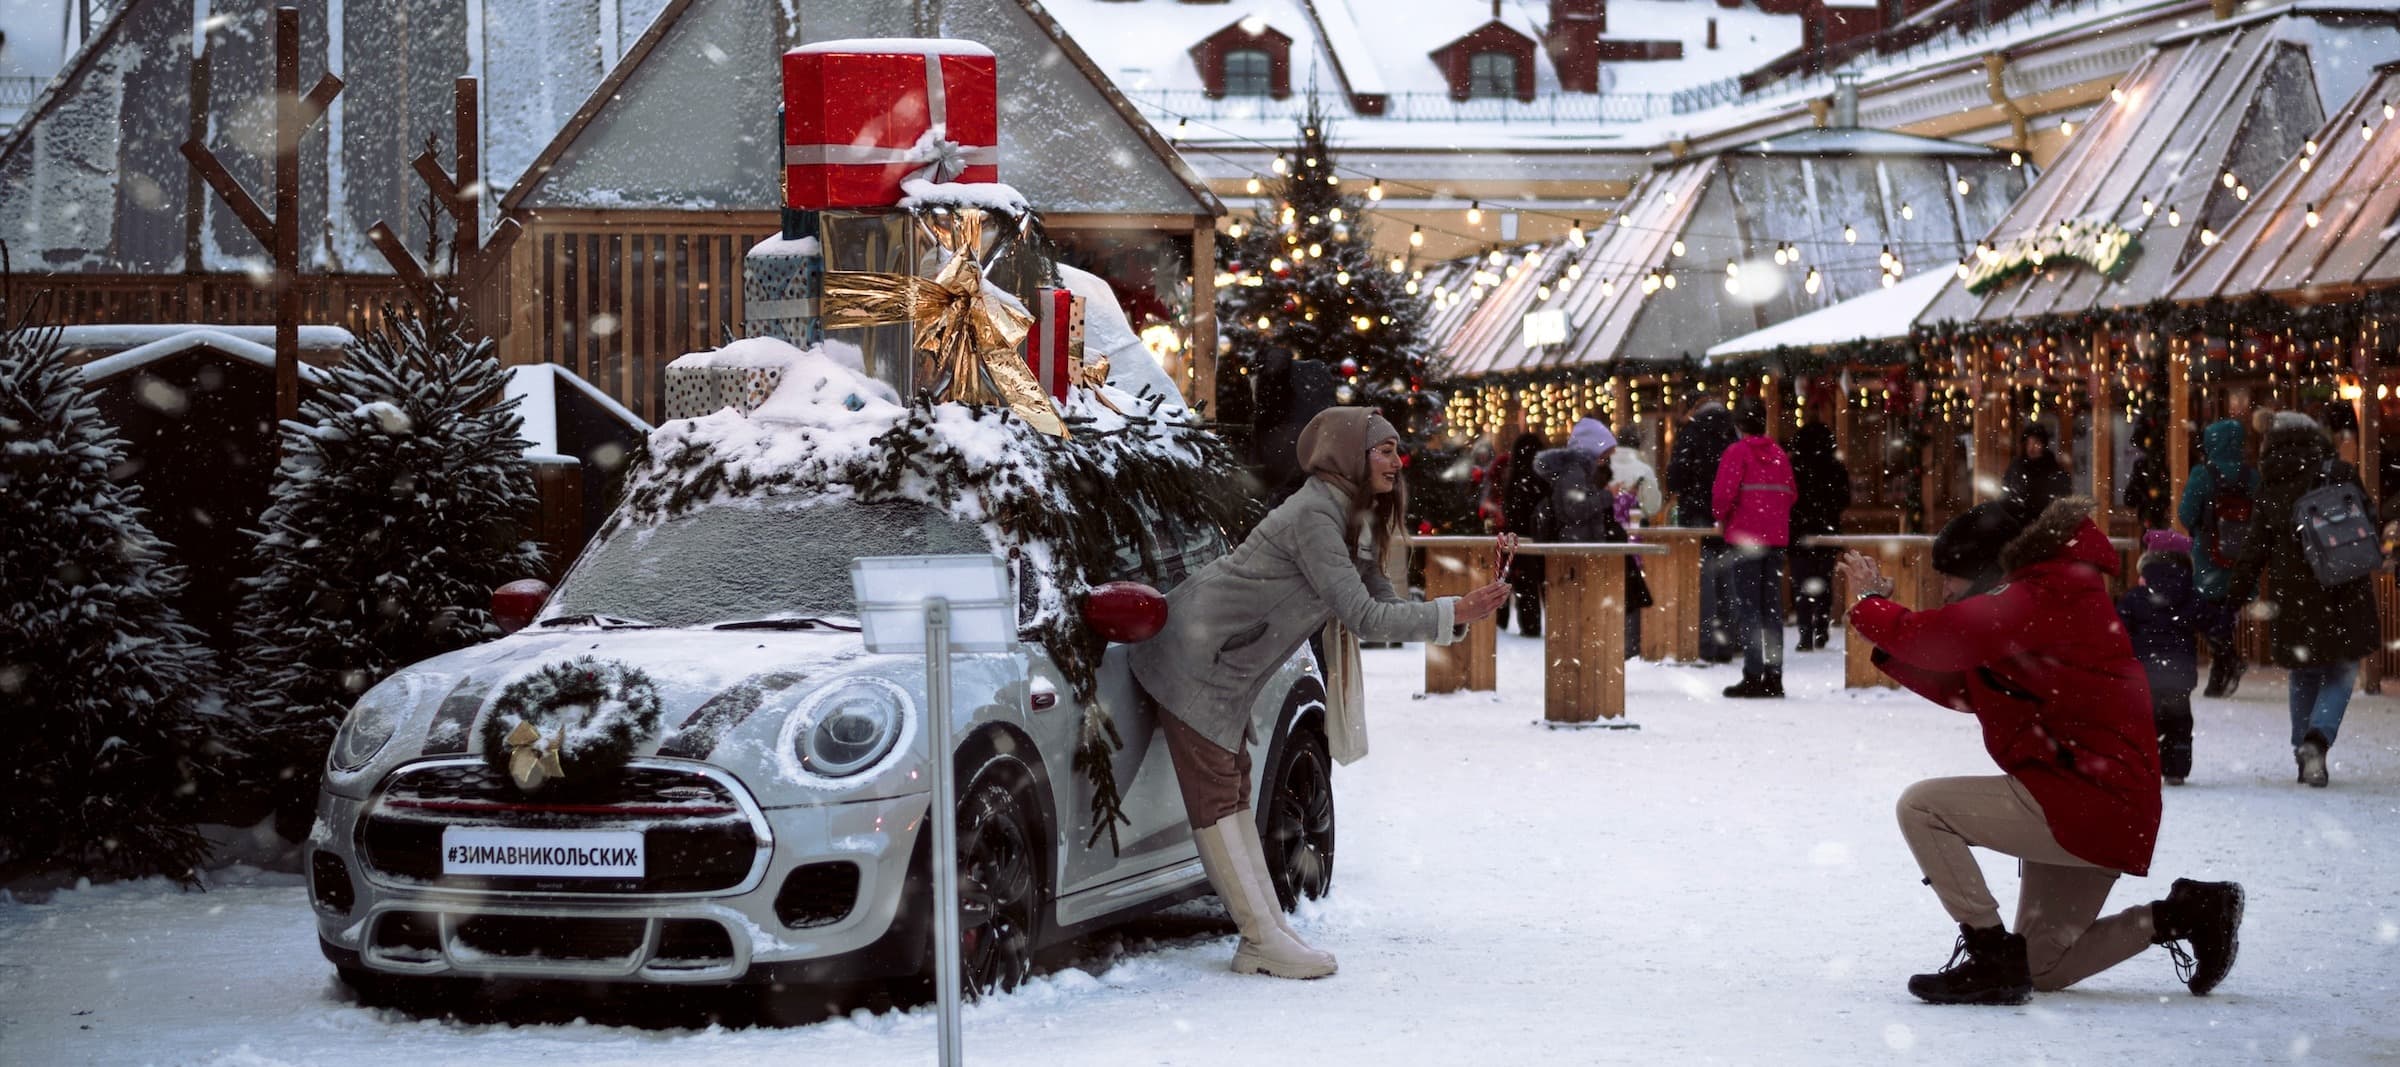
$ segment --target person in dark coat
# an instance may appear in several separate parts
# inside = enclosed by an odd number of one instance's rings
[[[2291,736],[2299,781],[2318,787],[2328,785],[2327,754],[2337,739],[2361,660],[2379,649],[2381,641],[2370,577],[2331,587],[2319,583],[2307,559],[2294,513],[2297,499],[2319,486],[2351,483],[2366,498],[2356,467],[2335,458],[2334,445],[2323,427],[2302,413],[2278,412],[2260,451],[2260,488],[2257,495],[2258,535],[2235,583],[2253,588],[2261,572],[2267,581],[2259,597],[2259,611],[2270,620],[2272,653],[2278,665],[2288,669]]]
[[[2182,785],[2191,773],[2193,720],[2190,700],[2197,683],[2197,637],[2204,627],[2199,598],[2193,589],[2189,539],[2172,531],[2154,530],[2144,537],[2145,552],[2137,565],[2141,583],[2126,590],[2118,599],[2117,611],[2146,674],[2160,751],[2160,770],[2167,785]]]
[[[1825,424],[1813,422],[1801,427],[1794,435],[1790,452],[1799,494],[1791,517],[1793,597],[1799,625],[1797,649],[1803,651],[1827,647],[1831,614],[1831,580],[1839,548],[1807,546],[1805,538],[1842,533],[1842,516],[1853,500],[1849,473],[1839,458],[1834,433]]]
[[[1870,558],[1850,552],[1840,567],[1861,596],[1850,617],[1858,636],[1875,644],[1874,663],[1895,681],[1943,706],[1977,716],[1986,749],[2003,775],[1922,780],[1905,790],[1897,807],[1902,833],[1934,892],[1961,930],[1950,966],[1909,980],[1911,994],[1933,1003],[2023,1004],[2033,990],[2060,990],[2138,954],[2148,945],[2190,941],[2196,962],[2186,984],[2198,996],[2221,982],[2233,962],[2243,900],[2239,885],[2176,880],[2166,898],[2100,918],[2107,896],[2121,874],[2147,874],[2162,812],[2157,745],[2145,675],[2108,596],[2107,581],[2119,566],[2117,553],[2091,518],[2093,499],[2067,496],[2002,543],[1936,554],[1969,573],[1946,574],[1953,600],[1938,608],[1912,611],[1889,598],[1892,582]],[[2016,933],[2007,931],[1972,850],[1981,846],[2022,860]],[[1957,521],[1970,531],[1993,518],[1987,503]]]
[[[2222,418],[2211,423],[2202,431],[2203,464],[2192,469],[2177,508],[2178,520],[2193,540],[2194,585],[2201,600],[2203,634],[2211,655],[2211,670],[2202,695],[2214,698],[2232,696],[2246,668],[2234,638],[2240,607],[2251,599],[2255,586],[2236,587],[2234,569],[2254,537],[2258,472],[2244,460],[2247,434],[2240,419]],[[2247,505],[2253,518],[2238,523],[2220,518],[2222,511]]]
[[[1503,530],[1529,540],[1540,540],[1548,534],[1541,529],[1551,487],[1536,468],[1534,458],[1546,448],[1542,435],[1529,430],[1515,438],[1508,461],[1508,479],[1503,488]],[[1519,633],[1530,638],[1542,635],[1542,595],[1547,573],[1541,556],[1520,556],[1513,561],[1507,578],[1514,592],[1515,612]]]
[[[2155,420],[2145,417],[2135,424],[2133,435],[2136,454],[2124,488],[2122,503],[2138,517],[2141,526],[2146,530],[2162,529],[2168,526],[2173,508],[2172,491],[2166,444]]]
[[[1739,437],[1732,415],[1714,396],[1702,393],[1674,437],[1667,472],[1667,491],[1675,496],[1675,521],[1677,526],[1709,528],[1719,524],[1713,509],[1713,496],[1720,460]],[[1734,599],[1724,540],[1711,536],[1702,542],[1700,593],[1700,653],[1706,662],[1727,663],[1740,654],[1742,646],[1735,636]]]
[[[2002,497],[2012,502],[2020,513],[2039,516],[2051,501],[2072,493],[2072,476],[2056,455],[2050,430],[2038,424],[2027,426],[2020,438],[2020,453],[2011,463],[2003,476]]]

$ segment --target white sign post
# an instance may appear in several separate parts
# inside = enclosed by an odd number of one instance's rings
[[[852,565],[853,587],[865,646],[870,653],[922,653],[926,656],[925,721],[928,740],[928,771],[934,791],[926,822],[934,835],[930,858],[934,883],[936,980],[941,1065],[955,1067],[962,1062],[959,1013],[961,976],[955,792],[951,765],[951,652],[1007,652],[1016,646],[1015,599],[1005,562],[990,555],[859,557]]]

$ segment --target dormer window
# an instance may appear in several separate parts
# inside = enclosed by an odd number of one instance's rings
[[[1515,56],[1502,52],[1479,52],[1470,56],[1468,94],[1472,98],[1501,98],[1515,96],[1517,89],[1517,62]]]
[[[1228,25],[1193,45],[1189,52],[1200,74],[1207,94],[1210,98],[1237,97],[1268,97],[1280,99],[1290,96],[1290,53],[1292,38],[1254,16]]]
[[[1264,97],[1273,95],[1272,58],[1266,51],[1258,49],[1237,49],[1225,53],[1223,57],[1224,82],[1223,95],[1238,97]]]

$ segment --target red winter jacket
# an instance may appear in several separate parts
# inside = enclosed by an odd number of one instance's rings
[[[1875,662],[1887,675],[1930,700],[1979,717],[1986,749],[2003,771],[2022,783],[2040,804],[2053,835],[2066,850],[2091,863],[2137,876],[2148,873],[2161,814],[2159,757],[2147,681],[2106,590],[2106,577],[2118,569],[2118,554],[2088,517],[2090,500],[2060,501],[2002,553],[2009,581],[1990,592],[1933,610],[1913,611],[1885,598],[1861,600],[1850,617],[1858,633],[1876,645]]]
[[[1726,450],[1720,461],[1712,495],[1713,512],[1723,527],[1725,541],[1737,545],[1785,546],[1789,544],[1790,514],[1798,495],[1789,456],[1769,436],[1744,436]]]

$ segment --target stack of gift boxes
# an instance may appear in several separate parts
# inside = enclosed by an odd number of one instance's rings
[[[744,257],[745,334],[774,337],[804,349],[826,340],[820,304],[825,270],[932,276],[940,267],[941,251],[901,205],[908,179],[986,184],[998,180],[996,60],[988,49],[968,41],[891,39],[830,42],[793,49],[783,56],[784,225],[782,235],[757,244]],[[781,369],[686,357],[668,370],[668,417],[693,417],[730,405],[747,414],[771,391]],[[1044,287],[1033,303],[1037,323],[1026,341],[1025,356],[1053,398],[1064,401],[1082,354],[1082,301],[1063,288]],[[908,396],[920,387],[913,327],[893,325],[835,331],[832,339],[858,347],[868,373]]]

